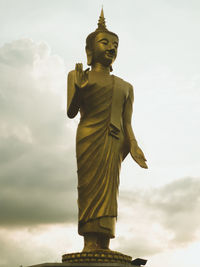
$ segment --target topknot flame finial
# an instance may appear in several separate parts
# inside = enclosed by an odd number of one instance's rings
[[[101,12],[98,23],[98,29],[97,27],[96,31],[108,31],[106,27],[104,15],[103,9],[103,5],[101,11]]]

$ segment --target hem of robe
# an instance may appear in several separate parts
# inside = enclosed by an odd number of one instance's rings
[[[87,221],[89,222],[82,223],[84,222],[79,222],[78,231],[79,235],[85,236],[84,235],[87,233],[101,233],[106,235],[110,238],[114,238],[115,236],[115,231],[116,217],[111,217],[107,216],[106,217],[102,217],[95,219]]]

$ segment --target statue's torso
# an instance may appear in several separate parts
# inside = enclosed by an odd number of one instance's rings
[[[117,77],[113,75],[104,75],[101,73],[95,73],[89,72],[88,83],[86,87],[82,89],[81,98],[81,103],[80,107],[81,119],[80,123],[85,125],[95,121],[98,123],[106,114],[108,122],[107,120],[108,127],[112,127],[111,131],[118,133],[121,131],[123,132],[123,115],[125,103],[128,97],[128,83]]]
[[[110,116],[112,102],[113,88],[113,81],[114,77],[111,75],[103,75],[100,73],[95,73],[89,72],[88,77],[88,84],[86,87],[82,89],[81,96],[81,103],[80,107],[81,119],[81,123],[87,124],[94,120],[98,122],[98,121],[102,119],[105,115]]]

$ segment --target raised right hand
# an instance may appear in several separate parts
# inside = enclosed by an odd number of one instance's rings
[[[75,67],[75,84],[76,84],[78,88],[82,88],[86,86],[88,82],[88,71],[83,71],[83,64],[81,63],[77,63]]]

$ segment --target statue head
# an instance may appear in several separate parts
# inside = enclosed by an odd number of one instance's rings
[[[102,8],[98,23],[98,28],[93,32],[89,34],[86,40],[86,45],[87,63],[90,67],[91,66],[97,62],[98,62],[106,66],[110,66],[111,72],[112,70],[112,65],[117,55],[117,51],[119,39],[117,35],[115,33],[111,32],[106,28],[104,15],[103,10],[103,8]]]

